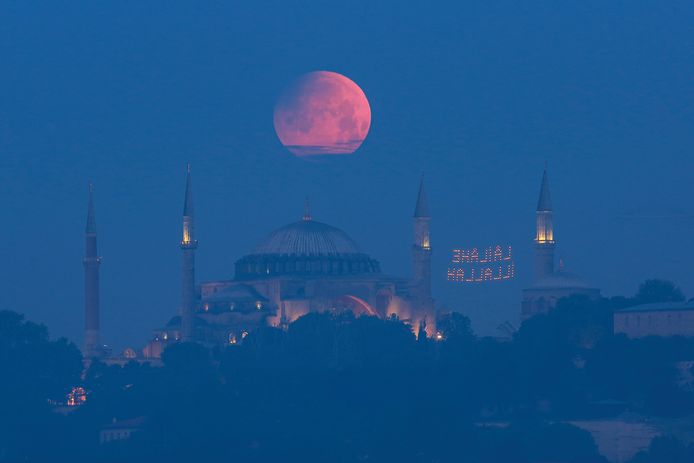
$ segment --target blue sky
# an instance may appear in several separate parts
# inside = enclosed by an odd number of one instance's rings
[[[413,2],[68,2],[62,3],[4,2],[0,9],[0,198],[3,205],[0,280],[0,307],[16,310],[81,344],[83,235],[88,179],[95,182],[102,274],[102,324],[105,341],[117,346],[143,344],[152,331],[177,311],[179,294],[179,235],[186,162],[192,162],[199,242],[198,277],[203,280],[233,277],[233,262],[273,229],[300,217],[305,195],[312,198],[314,218],[344,229],[391,274],[408,275],[412,213],[420,175],[425,174],[431,211],[436,296],[445,305],[467,312],[481,331],[491,331],[498,322],[518,317],[520,290],[530,280],[534,212],[544,160],[548,160],[559,252],[569,269],[584,276],[609,295],[633,293],[641,280],[651,277],[670,278],[693,296],[694,216],[691,155],[694,151],[694,3],[649,1],[519,2],[503,0],[417,4]],[[325,69],[345,74],[362,87],[372,107],[372,127],[364,144],[354,156],[328,162],[307,162],[292,157],[279,143],[272,126],[272,109],[284,86],[301,73]],[[445,272],[451,248],[513,244],[518,277],[511,283],[475,287],[446,285]]]

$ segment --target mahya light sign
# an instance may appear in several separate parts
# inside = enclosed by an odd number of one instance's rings
[[[498,245],[485,247],[481,253],[478,248],[466,249],[453,249],[447,273],[447,281],[458,283],[471,283],[501,281],[513,279],[515,276],[515,266],[512,255],[512,246],[505,246]]]

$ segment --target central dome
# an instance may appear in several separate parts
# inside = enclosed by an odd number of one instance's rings
[[[355,242],[343,230],[313,220],[307,210],[302,220],[287,225],[274,231],[256,246],[250,254],[243,257],[235,262],[235,280],[245,280],[280,276],[325,277],[340,277],[380,273],[380,264],[369,256],[360,252]]]
[[[315,221],[309,218],[304,219],[287,225],[273,232],[255,247],[252,254],[261,255],[331,256],[360,253],[357,245],[346,233],[339,229],[323,223]]]

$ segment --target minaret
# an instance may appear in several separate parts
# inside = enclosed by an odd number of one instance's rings
[[[92,358],[102,356],[103,350],[100,343],[99,322],[99,268],[101,260],[97,253],[97,237],[95,215],[93,197],[93,185],[89,182],[89,188],[87,220],[85,232],[85,255],[83,262],[85,273],[85,326],[84,349],[83,354],[85,358]]]
[[[286,331],[288,327],[288,323],[287,319],[285,303],[283,300],[281,303],[281,309],[279,326],[280,328],[281,329]]]
[[[536,214],[535,260],[535,276],[536,280],[554,272],[554,257],[555,243],[553,233],[553,214],[550,194],[547,175],[547,168],[546,165],[543,174],[541,187]]]
[[[429,227],[430,217],[422,178],[419,189],[413,220],[414,242],[412,248],[413,281],[418,289],[418,293],[420,298],[428,302],[431,298],[431,257],[430,234]]]
[[[183,341],[188,341],[192,340],[193,334],[193,323],[195,304],[195,251],[198,243],[195,239],[194,226],[194,217],[192,195],[191,168],[189,164],[187,170],[186,188],[184,201],[183,218],[182,238],[180,246],[182,250],[182,293],[181,308],[180,312],[181,316],[181,336]]]
[[[427,339],[426,326],[426,316],[419,320],[419,322],[417,336],[417,341],[422,342],[426,341]]]

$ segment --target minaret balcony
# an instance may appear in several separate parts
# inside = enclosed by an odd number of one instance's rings
[[[198,241],[196,240],[190,240],[186,241],[181,241],[180,245],[181,249],[196,249],[198,245]]]

